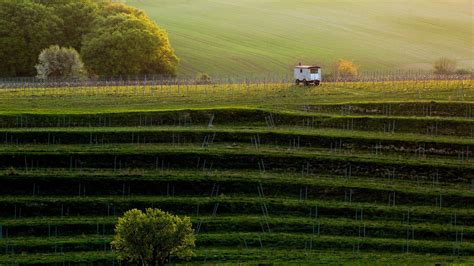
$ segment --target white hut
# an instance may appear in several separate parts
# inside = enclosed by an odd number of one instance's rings
[[[321,81],[321,68],[318,66],[314,66],[302,65],[300,64],[294,68],[294,76],[295,82],[298,86],[301,83],[306,86],[311,84],[316,86],[320,85]]]

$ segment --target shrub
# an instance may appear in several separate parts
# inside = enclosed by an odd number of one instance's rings
[[[9,176],[17,176],[19,175],[15,168],[14,167],[10,167],[9,169],[8,167],[7,174]]]
[[[455,74],[460,75],[468,75],[473,74],[473,71],[472,70],[464,69],[459,69],[455,71]]]
[[[447,75],[452,74],[455,72],[456,68],[456,61],[446,58],[441,58],[437,60],[436,60],[434,64],[433,63],[434,74],[443,75]]]
[[[37,71],[37,77],[42,79],[53,78],[80,78],[85,76],[86,72],[82,61],[78,52],[73,48],[68,48],[60,47],[57,45],[53,45],[48,48],[43,50],[40,54],[38,58],[39,63],[36,67]]]
[[[205,73],[198,75],[197,79],[197,83],[203,85],[211,84],[212,82],[211,76]]]
[[[340,79],[350,79],[356,77],[358,74],[359,68],[353,61],[341,59],[337,63],[336,69],[337,71],[337,77]]]
[[[127,260],[136,265],[164,265],[167,257],[171,255],[177,256],[181,258],[189,258],[194,256],[192,249],[195,245],[195,238],[191,222],[189,217],[182,218],[157,209],[148,208],[145,213],[137,209],[133,209],[126,212],[119,220],[116,226],[114,239],[111,244],[114,249],[119,253],[119,259],[123,260]]]

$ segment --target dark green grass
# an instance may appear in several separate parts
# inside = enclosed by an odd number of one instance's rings
[[[222,144],[215,144],[205,148],[195,145],[148,145],[117,144],[113,145],[24,145],[18,146],[6,145],[0,153],[0,166],[20,168],[30,166],[42,167],[77,168],[76,159],[81,162],[80,167],[99,168],[119,168],[118,162],[123,161],[123,168],[143,168],[154,169],[159,167],[159,160],[162,160],[167,168],[183,168],[194,169],[199,160],[205,160],[209,163],[214,162],[213,169],[239,168],[244,169],[258,169],[258,162],[264,161],[266,169],[275,169],[295,171],[308,163],[323,173],[344,171],[348,166],[348,164],[352,165],[354,175],[361,175],[384,176],[386,169],[396,169],[398,177],[413,177],[412,171],[416,170],[419,176],[427,176],[436,171],[445,178],[467,182],[471,178],[474,168],[468,161],[458,161],[450,159],[435,159],[404,158],[390,155],[382,156],[376,156],[372,154],[353,154],[335,153],[328,150],[318,151],[302,150],[290,150],[286,147],[264,147],[257,149],[249,144],[245,146],[237,146]],[[47,160],[48,157],[55,160]]]
[[[466,206],[462,208],[451,208],[431,206],[405,205],[398,205],[388,204],[388,201],[373,203],[349,202],[342,199],[337,201],[333,200],[321,200],[315,199],[303,200],[291,198],[273,198],[269,197],[263,198],[246,196],[242,197],[220,195],[216,197],[190,197],[182,196],[178,197],[168,196],[132,196],[124,195],[122,196],[5,196],[0,199],[1,214],[4,218],[46,216],[102,216],[106,215],[111,216],[119,215],[123,212],[132,208],[142,208],[155,207],[181,215],[199,214],[206,215],[211,215],[218,204],[218,214],[262,214],[261,205],[265,203],[271,215],[309,215],[316,207],[321,217],[338,217],[353,218],[357,210],[363,209],[365,219],[372,220],[393,220],[400,221],[409,211],[413,221],[429,221],[433,223],[447,223],[455,214],[461,217],[460,223],[468,225],[474,221],[474,210]]]
[[[411,252],[417,253],[452,254],[452,241],[436,241],[409,239],[393,239],[352,236],[320,236],[309,234],[281,233],[238,233],[209,233],[197,235],[196,245],[202,247],[225,247],[242,248],[246,246],[255,248],[259,247],[282,248],[290,246],[294,249],[307,249],[309,244],[320,250],[344,250],[349,251],[353,249],[355,244],[364,250],[371,251],[381,251],[398,253],[408,245]],[[84,235],[80,237],[54,237],[50,238],[22,237],[9,239],[0,244],[0,251],[6,249],[6,245],[12,251],[16,253],[22,249],[26,249],[32,252],[45,252],[53,250],[59,246],[64,251],[74,251],[80,246],[81,250],[90,251],[94,251],[103,246],[104,251],[110,249],[109,244],[113,237],[110,236]],[[460,249],[466,257],[474,255],[474,244],[466,241],[458,244]]]
[[[267,127],[270,118],[272,122],[272,127],[287,129],[291,127],[304,130],[321,129],[340,130],[340,129],[382,133],[405,133],[422,134],[434,136],[463,136],[472,138],[474,121],[468,117],[412,117],[390,116],[352,115],[318,114],[307,112],[291,110],[284,111],[280,110],[257,108],[232,108],[217,108],[195,109],[191,108],[149,112],[88,113],[84,114],[65,113],[61,114],[18,114],[1,116],[0,126],[5,128],[58,127],[70,128],[75,127],[152,127],[156,126],[179,127],[187,127],[192,126],[203,127],[208,126],[212,118],[212,125],[223,128],[236,127]]]
[[[405,216],[404,222],[396,221],[376,221],[366,220],[359,214],[358,219],[314,217],[314,213],[312,217],[290,216],[276,216],[272,215],[267,217],[255,215],[239,215],[191,216],[194,228],[199,228],[199,233],[248,233],[252,232],[257,233],[262,232],[314,234],[328,236],[355,236],[359,235],[375,238],[404,239],[408,230],[412,231],[416,239],[439,241],[452,241],[456,234],[462,232],[464,241],[469,242],[474,239],[474,227],[470,226],[451,223],[441,224],[417,221],[411,221]],[[117,217],[52,217],[42,217],[15,219],[4,219],[2,223],[3,229],[8,231],[8,239],[16,239],[20,237],[43,237],[48,238],[84,235],[113,235]],[[460,221],[463,217],[457,217]]]
[[[119,143],[164,143],[178,141],[178,137],[183,142],[202,142],[205,136],[216,133],[215,142],[249,142],[251,137],[259,135],[262,144],[288,144],[288,140],[301,139],[302,146],[309,146],[305,143],[312,144],[316,147],[323,147],[333,141],[342,141],[353,146],[358,143],[370,146],[376,144],[414,147],[418,148],[421,144],[427,146],[428,153],[430,148],[444,149],[474,146],[474,138],[462,138],[451,136],[433,136],[421,134],[397,133],[387,133],[372,131],[365,131],[334,129],[329,128],[293,127],[280,126],[272,128],[261,126],[243,126],[215,125],[211,128],[204,126],[157,126],[135,127],[100,127],[20,128],[0,129],[0,134],[3,138],[3,143],[26,144],[43,144],[47,143],[76,144]]]
[[[37,169],[28,171],[23,169],[16,169],[12,173],[12,169],[0,170],[0,181],[6,186],[1,191],[6,194],[23,190],[23,194],[26,187],[35,184],[46,186],[52,182],[57,186],[42,188],[41,193],[54,195],[68,193],[75,190],[63,188],[62,184],[89,184],[93,187],[97,186],[98,191],[89,190],[88,193],[104,193],[121,194],[123,190],[105,189],[109,184],[135,184],[141,188],[133,194],[145,193],[147,184],[158,186],[170,184],[180,187],[188,186],[187,192],[191,192],[194,187],[196,191],[205,190],[215,184],[225,185],[237,191],[248,192],[256,192],[254,186],[261,184],[268,186],[267,193],[281,193],[283,187],[289,188],[314,187],[320,186],[330,188],[364,188],[385,191],[397,191],[409,193],[417,193],[435,196],[444,195],[454,195],[468,197],[474,195],[468,183],[454,183],[442,178],[433,181],[432,177],[426,177],[425,179],[409,180],[394,178],[377,178],[360,176],[326,175],[311,171],[281,173],[270,171],[264,173],[253,170],[217,170],[207,171],[160,169],[156,170],[128,169],[117,170],[91,169],[72,169]],[[244,188],[250,184],[253,188]]]
[[[396,265],[431,265],[435,263],[442,263],[467,264],[474,260],[473,256],[461,256],[405,253],[370,252],[362,250],[356,251],[339,251],[317,250],[315,248],[311,250],[294,250],[270,248],[217,248],[209,247],[196,249],[196,257],[190,262],[182,261],[173,257],[171,262],[186,265],[201,265],[204,263],[208,265],[234,265],[237,263],[241,265],[267,264],[280,265],[316,265],[339,264],[364,265],[371,264]],[[41,265],[62,265],[65,263],[100,263],[109,264],[118,263],[114,253],[107,251],[93,251],[91,252],[82,252],[23,254],[19,255],[18,254],[0,255],[0,263],[10,264],[15,263]]]
[[[0,176],[0,191],[2,195],[20,196],[25,194],[25,189],[29,189],[37,196],[69,196],[73,195],[92,196],[118,196],[122,195],[145,196],[150,195],[195,196],[208,196],[215,193],[228,196],[256,196],[259,185],[263,188],[266,197],[275,198],[281,198],[331,200],[341,200],[349,201],[349,192],[351,202],[384,202],[393,193],[397,193],[397,205],[417,205],[432,206],[441,198],[443,207],[461,207],[474,204],[474,193],[469,191],[469,184],[465,184],[463,189],[453,189],[445,190],[438,180],[430,184],[421,185],[414,182],[407,182],[403,180],[377,180],[362,178],[353,178],[337,176],[322,176],[311,173],[278,175],[234,171],[228,174],[221,172],[202,173],[189,171],[160,173],[160,171],[150,172],[131,171],[122,175],[99,176],[100,170],[96,170],[96,175],[83,175],[79,170],[74,174],[70,172],[59,176],[44,175],[39,172],[39,176],[34,173],[20,175]]]

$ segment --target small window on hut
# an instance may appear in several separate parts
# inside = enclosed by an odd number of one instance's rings
[[[303,69],[300,69],[300,73],[303,73]]]
[[[317,74],[318,73],[318,69],[317,68],[313,68],[312,70],[311,68],[311,74]]]

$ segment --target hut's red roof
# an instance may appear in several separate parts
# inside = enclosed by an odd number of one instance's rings
[[[313,66],[303,65],[299,65],[294,68],[303,69],[318,69],[321,67],[317,66]]]

